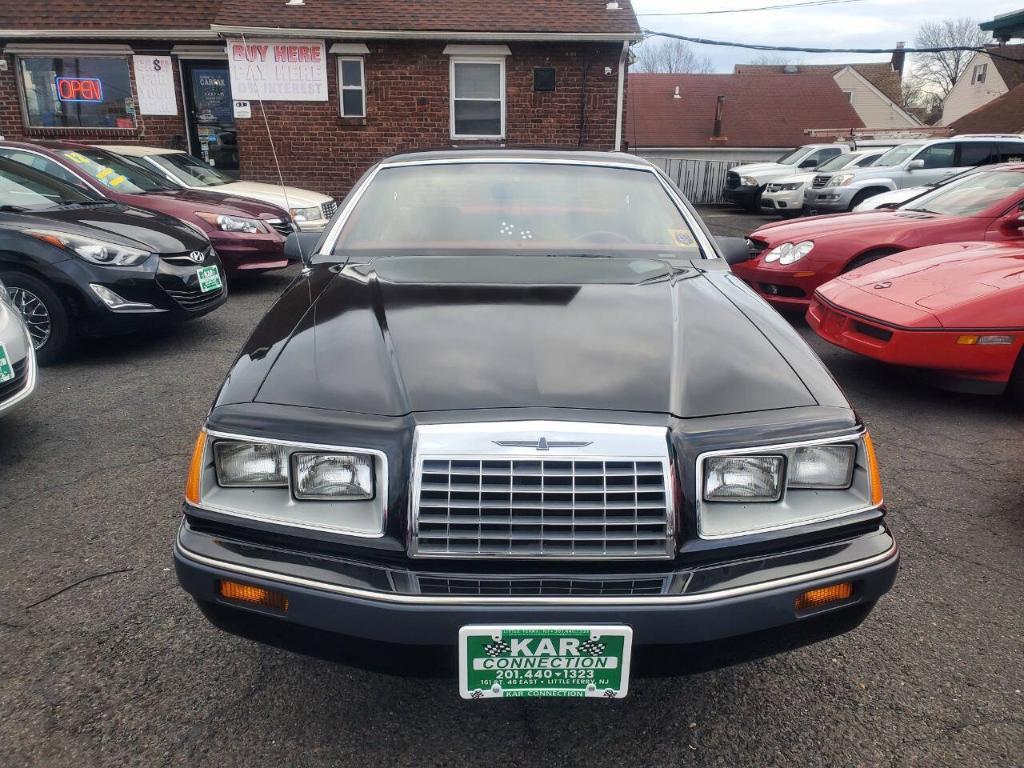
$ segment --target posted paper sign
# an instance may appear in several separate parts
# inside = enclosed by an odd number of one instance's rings
[[[144,115],[178,115],[178,110],[175,96],[174,79],[171,58],[167,56],[134,55],[133,63],[138,99],[138,111]]]
[[[228,45],[229,66],[233,99],[242,100],[293,101],[327,101],[327,74],[325,44],[323,40],[266,40],[244,43],[240,40],[229,40]]]

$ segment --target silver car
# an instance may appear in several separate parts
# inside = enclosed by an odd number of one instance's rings
[[[4,416],[31,396],[36,386],[37,370],[34,350],[26,327],[18,310],[13,307],[9,301],[6,287],[0,282],[0,417]]]

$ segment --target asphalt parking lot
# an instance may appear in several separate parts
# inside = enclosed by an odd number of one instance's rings
[[[387,766],[1024,766],[1024,413],[1000,399],[948,394],[821,342],[798,319],[793,322],[824,359],[872,431],[880,456],[892,523],[904,553],[897,587],[854,633],[781,656],[688,677],[635,680],[627,700],[462,702],[452,680],[382,675],[309,659],[221,634],[208,625],[175,582],[170,557],[187,460],[198,427],[236,351],[255,322],[296,271],[236,284],[228,305],[212,315],[169,333],[91,345],[67,363],[44,370],[36,399],[0,424],[0,765],[7,766]],[[717,233],[743,235],[764,218],[710,209],[706,220]]]

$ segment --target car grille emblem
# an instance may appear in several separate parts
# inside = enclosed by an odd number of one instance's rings
[[[202,252],[198,251],[192,251],[187,257],[192,261],[198,264],[204,262],[205,256]]]
[[[503,447],[533,448],[539,451],[547,451],[553,448],[580,448],[587,447],[593,443],[585,441],[548,441],[545,437],[541,437],[536,441],[524,440],[491,441],[497,445]]]

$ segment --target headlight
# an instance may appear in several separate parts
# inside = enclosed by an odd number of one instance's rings
[[[134,266],[143,262],[151,256],[151,252],[85,237],[59,232],[40,230],[27,230],[28,234],[47,243],[70,250],[89,262],[107,266]]]
[[[783,185],[782,184],[782,189],[786,191],[793,191],[799,189],[804,185],[801,183],[788,183]]]
[[[368,500],[374,498],[374,483],[372,457],[364,455],[297,453],[292,455],[292,463],[294,478],[294,494],[297,499],[339,499]]]
[[[813,241],[804,241],[790,247],[785,253],[781,253],[779,259],[780,264],[785,265],[791,264],[798,261],[811,252],[814,246]]]
[[[706,463],[705,491],[704,498],[710,501],[746,501],[753,502],[776,501],[781,497],[783,461],[782,456],[719,456],[709,458]]]
[[[318,220],[323,218],[321,208],[317,206],[305,208],[291,208],[290,212],[294,220],[298,222]]]
[[[701,538],[724,538],[815,523],[874,510],[882,504],[882,493],[873,446],[868,435],[863,433],[839,438],[792,443],[733,451],[714,451],[698,458],[698,528]]]
[[[793,244],[787,242],[773,248],[764,256],[764,261],[767,263],[772,263],[780,260],[783,255],[787,255],[793,250]]]
[[[196,215],[222,231],[233,232],[241,232],[251,234],[263,233],[267,231],[265,227],[261,221],[257,219],[233,216],[231,215],[221,215],[205,212],[196,212]]]
[[[288,484],[287,465],[287,453],[283,446],[270,444],[226,441],[216,441],[214,445],[215,464],[218,483],[224,487],[282,487]]]
[[[758,186],[758,182],[756,178],[751,176],[742,176],[741,179],[741,185],[748,186]]]
[[[827,186],[843,186],[847,184],[855,178],[855,175],[850,173],[840,174],[832,176]]]

